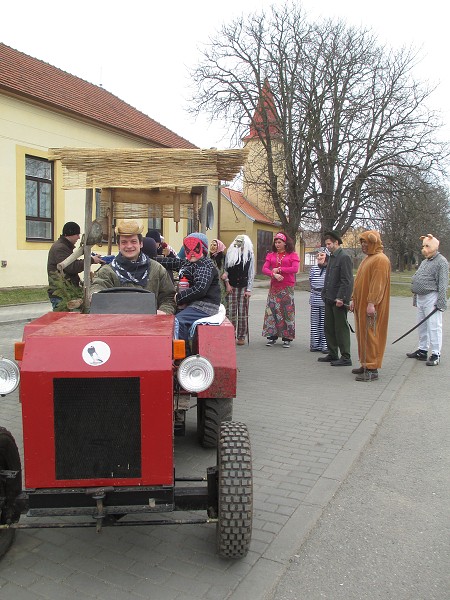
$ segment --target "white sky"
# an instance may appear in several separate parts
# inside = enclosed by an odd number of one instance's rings
[[[24,52],[104,88],[198,146],[224,148],[228,147],[226,130],[219,121],[210,126],[205,118],[194,122],[186,110],[189,94],[188,67],[193,68],[199,60],[198,46],[235,17],[278,4],[280,0],[170,0],[131,0],[113,3],[109,0],[79,0],[70,3],[63,0],[47,0],[41,3],[29,0],[9,0],[2,4],[0,20],[0,41],[20,51]],[[303,0],[302,5],[310,17],[339,17],[351,25],[371,27],[381,42],[396,47],[414,45],[424,58],[415,73],[418,80],[441,84],[433,96],[433,108],[441,111],[443,120],[447,123],[444,137],[450,140],[450,113],[449,34],[445,0],[428,0],[420,3],[409,0],[379,0],[369,3],[359,0]]]

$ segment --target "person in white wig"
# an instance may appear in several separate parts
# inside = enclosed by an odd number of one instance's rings
[[[234,325],[237,341],[237,345],[245,345],[245,338],[249,339],[248,322],[249,298],[251,297],[255,271],[253,244],[247,235],[237,235],[227,251],[225,261],[225,270],[222,278],[225,282],[228,299],[227,316]]]

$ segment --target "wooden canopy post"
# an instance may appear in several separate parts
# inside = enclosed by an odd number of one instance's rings
[[[88,243],[92,220],[93,194],[93,189],[91,188],[86,189],[85,214],[84,235],[85,242],[84,249],[84,273],[83,310],[85,313],[89,312],[90,283],[91,261],[91,252],[92,246],[86,244]]]

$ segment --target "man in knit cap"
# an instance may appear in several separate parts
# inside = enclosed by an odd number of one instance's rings
[[[62,299],[54,295],[55,289],[55,279],[58,275],[57,265],[73,254],[76,242],[80,239],[80,226],[75,222],[66,222],[63,228],[62,235],[53,244],[50,249],[48,254],[47,269],[49,283],[48,294],[54,311]],[[69,281],[76,287],[81,287],[81,281],[79,275],[84,269],[84,259],[79,259],[74,261],[65,268],[63,273],[65,278]],[[103,264],[104,261],[97,255],[91,256],[91,264]]]
[[[418,329],[419,337],[419,344],[417,350],[406,355],[410,358],[415,358],[421,361],[426,361],[426,366],[437,366],[440,361],[442,342],[442,313],[447,307],[447,292],[449,272],[448,262],[439,251],[439,240],[431,234],[421,236],[422,244],[422,253],[425,259],[421,263],[417,271],[413,276],[411,282],[411,290],[414,295],[413,305],[417,307],[417,321],[420,322],[437,309]],[[430,350],[430,355],[428,358],[428,350]]]

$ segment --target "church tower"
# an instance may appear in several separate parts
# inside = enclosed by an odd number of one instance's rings
[[[269,143],[272,157],[273,170],[277,180],[278,191],[282,194],[284,185],[284,160],[282,138],[280,131],[279,121],[272,92],[268,80],[266,79],[251,123],[249,133],[243,140],[248,153],[247,159],[243,171],[243,195],[273,221],[278,221],[279,217],[274,209],[270,194],[269,172],[267,159],[268,153],[266,147]]]

